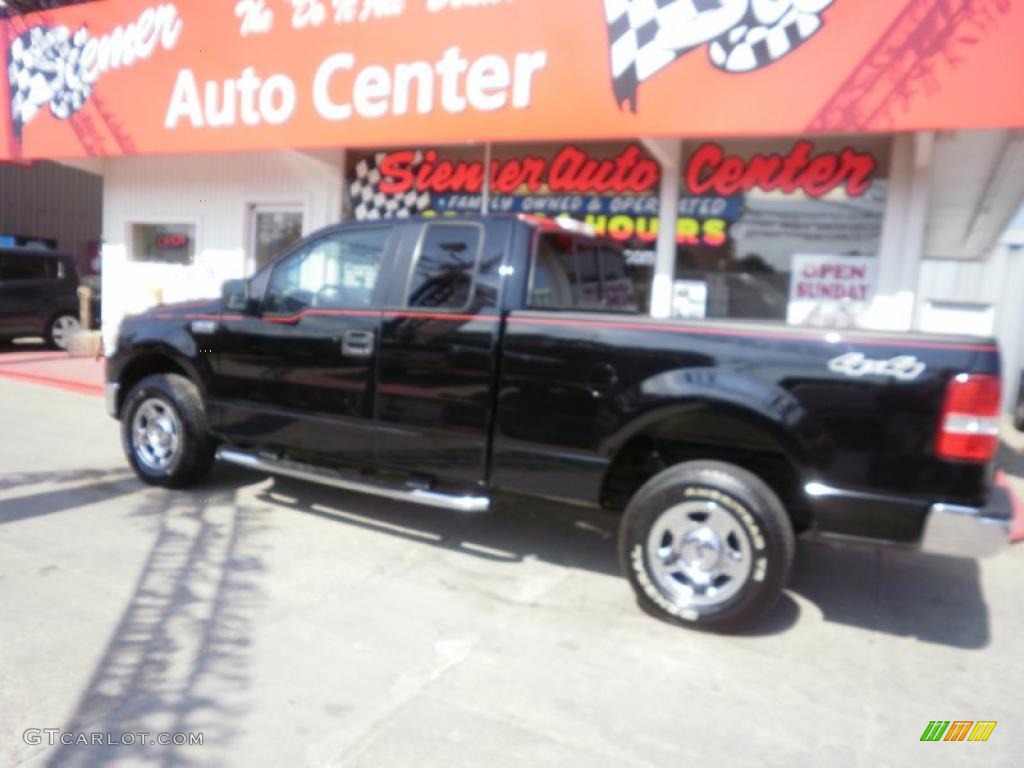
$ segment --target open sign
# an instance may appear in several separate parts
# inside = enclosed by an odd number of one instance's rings
[[[806,282],[799,285],[812,284],[814,280],[822,281],[833,280],[839,282],[864,281],[869,278],[869,266],[863,263],[853,264],[838,262],[827,262],[823,263],[814,263],[806,264],[801,271],[801,278]]]
[[[162,249],[179,249],[186,248],[189,243],[189,238],[187,234],[181,233],[169,234],[157,235],[155,243],[157,248]]]
[[[788,323],[834,327],[849,327],[857,325],[857,316],[865,311],[873,297],[877,272],[877,261],[876,257],[805,254],[795,254],[793,258],[787,319]]]

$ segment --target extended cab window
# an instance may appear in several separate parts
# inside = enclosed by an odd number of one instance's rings
[[[407,305],[411,307],[436,308],[458,310],[468,306],[473,284],[473,277],[481,240],[481,228],[475,225],[439,224],[427,225],[410,286]]]
[[[565,233],[548,233],[539,238],[531,282],[530,306],[544,308],[637,311],[635,284],[626,263],[625,255],[612,245],[574,237]]]
[[[264,302],[264,311],[292,313],[312,308],[340,309],[353,308],[365,308],[371,306],[385,247],[393,227],[380,227],[336,232],[315,241],[289,256],[274,267],[266,292]]]

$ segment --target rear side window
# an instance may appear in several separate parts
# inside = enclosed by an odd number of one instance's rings
[[[474,273],[481,240],[481,228],[474,225],[442,224],[429,224],[426,229],[410,285],[407,306],[412,307],[456,310],[464,309],[468,306],[472,291]]]
[[[53,279],[56,275],[56,260],[49,257],[33,256],[17,254],[2,254],[0,258],[0,279],[15,281],[26,280],[36,280]]]
[[[601,278],[602,301],[605,308],[627,311],[638,311],[638,299],[634,277],[627,263],[624,253],[614,248],[602,245],[598,249],[598,253]]]
[[[611,246],[575,238],[565,233],[543,234],[539,240],[533,271],[529,306],[543,308],[637,311],[635,284],[627,266],[624,254]]]

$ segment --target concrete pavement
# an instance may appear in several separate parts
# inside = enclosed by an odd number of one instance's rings
[[[121,457],[116,428],[97,398],[0,379],[0,765],[43,765],[636,766],[697,762],[724,765],[1016,765],[1024,748],[1023,547],[981,562],[801,542],[790,589],[763,627],[744,636],[724,637],[684,631],[640,613],[615,562],[614,521],[568,509],[521,503],[478,518],[370,499],[224,467],[194,492],[168,492],[139,485]],[[93,733],[202,732],[203,746],[54,746],[26,744],[22,733],[31,728]],[[919,743],[926,724],[933,719],[991,719],[999,722],[988,743]]]

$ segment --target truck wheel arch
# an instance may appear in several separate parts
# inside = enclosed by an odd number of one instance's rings
[[[178,374],[190,380],[201,392],[206,391],[201,378],[191,365],[169,351],[161,349],[149,349],[135,355],[122,366],[118,379],[120,385],[117,404],[117,413],[119,417],[123,403],[128,394],[137,383],[148,376],[158,374]]]
[[[602,451],[609,461],[601,486],[601,503],[603,507],[621,512],[633,494],[651,477],[670,466],[693,460],[716,460],[729,462],[752,472],[768,484],[784,503],[798,532],[811,526],[811,513],[804,501],[803,484],[815,458],[828,454],[824,446],[803,446],[790,430],[755,410],[738,406],[733,403],[708,400],[691,400],[653,409],[631,422],[630,426],[605,443]]]

